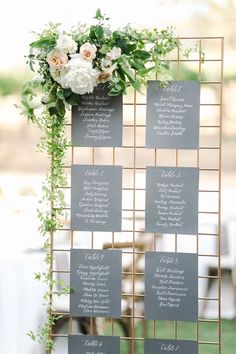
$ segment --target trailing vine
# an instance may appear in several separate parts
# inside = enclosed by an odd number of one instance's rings
[[[43,196],[39,203],[43,206],[38,211],[38,217],[40,221],[40,225],[39,229],[40,233],[44,238],[43,247],[45,251],[45,262],[48,269],[44,272],[36,273],[34,278],[46,284],[47,290],[43,297],[44,305],[46,312],[46,318],[36,332],[29,331],[28,335],[35,341],[36,339],[49,351],[54,349],[54,342],[50,337],[51,329],[55,323],[61,316],[53,315],[53,302],[52,300],[55,289],[60,289],[57,293],[58,296],[65,294],[69,294],[70,290],[62,281],[54,280],[52,274],[52,267],[53,257],[52,253],[53,241],[53,233],[63,226],[63,213],[65,205],[64,196],[63,192],[61,188],[67,186],[67,179],[63,168],[65,156],[69,144],[65,135],[65,118],[57,114],[50,114],[46,107],[37,118],[34,118],[34,123],[39,127],[42,132],[42,136],[38,145],[40,151],[46,154],[50,163],[50,167],[42,187]]]
[[[170,64],[166,57],[168,53],[179,47],[179,41],[174,35],[172,28],[159,31],[155,29],[151,31],[134,29],[129,26],[113,31],[107,23],[108,19],[98,8],[95,16],[96,24],[91,26],[79,25],[68,33],[59,31],[59,25],[50,23],[42,32],[36,35],[36,40],[31,44],[27,62],[31,70],[37,74],[31,81],[26,82],[22,90],[22,113],[35,125],[41,130],[42,135],[38,146],[40,151],[47,155],[50,165],[42,190],[43,194],[38,215],[40,222],[40,232],[43,237],[43,247],[45,251],[45,262],[48,270],[35,274],[35,278],[46,284],[47,290],[43,298],[46,315],[45,320],[35,332],[30,330],[28,334],[34,341],[38,340],[50,353],[54,348],[54,342],[51,336],[52,327],[60,317],[53,314],[53,297],[55,289],[61,289],[57,292],[58,296],[70,293],[70,288],[58,280],[54,280],[52,274],[53,252],[53,233],[63,226],[63,213],[65,205],[64,195],[62,188],[67,186],[67,180],[63,166],[67,150],[70,144],[67,140],[65,132],[66,114],[72,105],[80,105],[81,95],[92,92],[94,88],[101,83],[108,82],[110,90],[109,95],[114,96],[127,93],[127,88],[131,87],[140,92],[146,84],[151,74],[156,73],[164,80],[170,75]]]

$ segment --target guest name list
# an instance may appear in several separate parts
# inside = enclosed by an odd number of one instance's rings
[[[160,81],[148,81],[147,98],[147,119],[146,142],[148,148],[171,148],[175,149],[179,148],[186,149],[197,149],[199,145],[199,118],[200,96],[200,83],[197,81],[172,81],[165,87],[160,87]]]
[[[122,252],[118,250],[108,250],[104,251],[100,250],[87,250],[73,249],[71,252],[71,284],[72,292],[70,296],[70,310],[72,315],[76,316],[99,317],[120,317],[121,305],[121,258]]]
[[[71,220],[71,226],[73,230],[96,231],[120,231],[121,227],[121,197],[122,175],[122,170],[121,166],[101,166],[79,165],[72,165],[72,182],[71,203],[72,207]]]
[[[161,252],[146,252],[145,267],[146,272],[145,283],[145,319],[152,319],[173,320],[196,321],[198,314],[197,300],[198,294],[197,278],[198,270],[197,255],[193,254]]]
[[[118,96],[112,97],[108,95],[109,90],[107,84],[101,84],[95,88],[93,93],[84,95],[81,96],[81,104],[78,106],[73,106],[72,111],[72,144],[75,146],[95,146],[99,147],[122,146],[122,96]]]
[[[194,168],[156,167],[147,167],[146,216],[146,231],[149,232],[175,233],[186,234],[196,234],[198,229],[198,169]]]

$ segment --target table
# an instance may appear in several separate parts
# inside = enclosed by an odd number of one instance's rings
[[[28,252],[13,253],[5,251],[0,257],[0,312],[1,316],[0,323],[1,345],[1,353],[6,354],[41,354],[45,353],[44,349],[38,344],[33,342],[31,338],[25,334],[30,330],[35,330],[43,319],[44,311],[42,304],[42,297],[46,289],[44,285],[34,279],[34,273],[43,270],[45,266],[43,261],[44,257],[43,252],[36,252],[26,253]]]

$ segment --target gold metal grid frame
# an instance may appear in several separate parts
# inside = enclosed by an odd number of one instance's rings
[[[51,254],[55,260],[57,254],[61,253],[68,254],[72,248],[116,248],[122,249],[123,265],[122,282],[128,282],[131,288],[127,291],[122,291],[122,300],[129,304],[128,309],[122,310],[121,318],[129,329],[129,334],[122,332],[116,319],[102,319],[102,326],[106,335],[121,335],[121,353],[143,353],[144,338],[197,340],[200,354],[208,353],[210,348],[212,354],[221,354],[221,258],[220,253],[221,243],[220,239],[221,229],[221,154],[223,74],[224,39],[221,37],[184,37],[180,39],[183,47],[194,47],[196,43],[199,51],[191,53],[188,58],[182,56],[181,51],[177,50],[170,59],[173,72],[173,79],[180,80],[185,78],[186,71],[196,72],[194,79],[198,79],[201,83],[200,124],[200,145],[198,150],[175,150],[145,149],[146,96],[131,90],[129,95],[123,97],[123,146],[115,148],[97,148],[72,147],[68,157],[68,162],[65,168],[68,173],[69,181],[71,164],[87,164],[122,165],[123,171],[122,200],[122,232],[83,232],[71,231],[69,222],[61,229],[51,234]],[[199,308],[206,305],[216,304],[217,310],[217,317],[213,319],[204,317],[200,314],[197,322],[144,320],[143,312],[138,310],[139,304],[144,305],[144,292],[138,289],[137,283],[144,283],[145,271],[138,266],[146,251],[157,251],[182,252],[187,241],[188,252],[198,253],[199,264],[204,259],[217,259],[217,275],[202,274],[199,270],[198,281],[207,283],[214,278],[216,284],[214,297],[208,297],[204,294],[199,294]],[[199,217],[200,225],[209,225],[205,227],[199,227],[198,235],[167,235],[161,236],[156,233],[145,233],[144,229],[145,201],[145,174],[146,166],[167,166],[198,167],[200,176],[199,191]],[[76,319],[71,317],[69,311],[59,311],[55,309],[55,313],[68,320],[67,328],[56,332],[56,327],[52,329],[51,337],[55,339],[58,343],[67,341],[68,334],[75,334],[79,331],[74,324]],[[69,206],[65,208],[65,219],[70,220],[70,186],[63,189]],[[53,261],[51,266],[52,277],[56,277],[60,274],[69,274],[69,269],[57,269]],[[89,333],[96,334],[96,319],[90,318]],[[214,251],[206,249],[207,240],[213,240],[216,246]],[[80,244],[86,237],[87,247]],[[69,136],[71,124],[67,123]],[[202,50],[206,56],[202,62]],[[128,262],[130,267],[124,266]],[[209,339],[206,333],[210,333]]]

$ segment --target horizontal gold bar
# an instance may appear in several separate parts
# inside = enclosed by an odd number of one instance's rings
[[[206,36],[195,37],[197,36],[190,37],[186,37],[184,36],[182,37],[178,37],[178,39],[183,40],[192,40],[192,39],[196,40],[194,39],[199,40],[219,40],[223,41],[224,37],[220,36],[212,36],[214,37]]]
[[[172,62],[198,62],[198,63],[202,60],[198,59],[171,59],[167,61]],[[207,62],[221,62],[222,60],[218,58],[216,59],[204,59],[204,63]]]
[[[220,343],[218,342],[212,342],[202,341],[198,341],[199,344],[215,345],[220,345]]]

